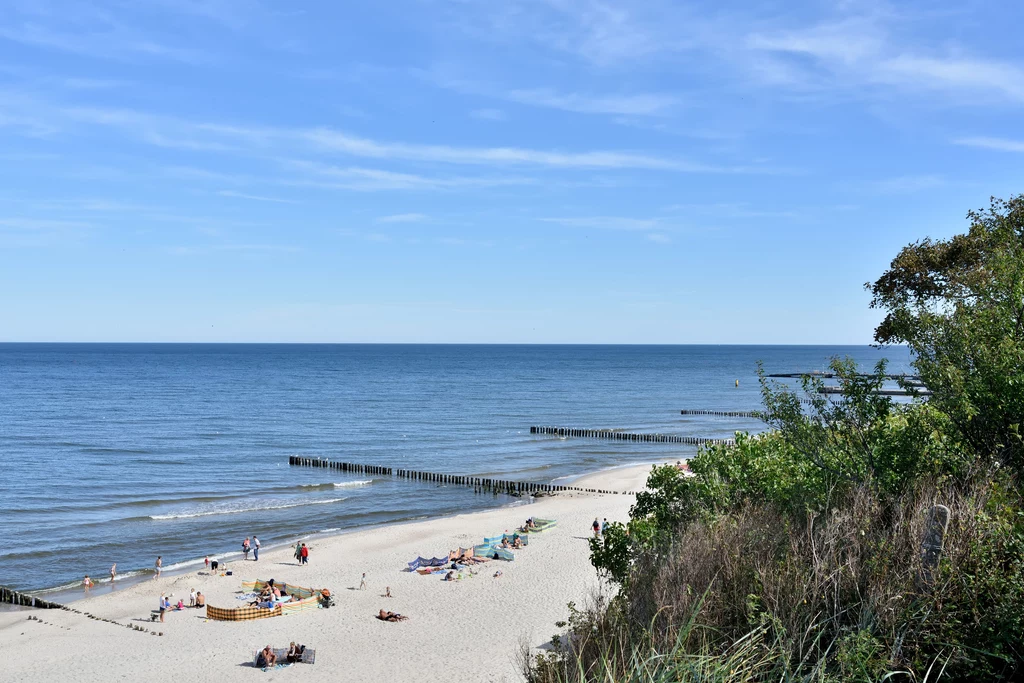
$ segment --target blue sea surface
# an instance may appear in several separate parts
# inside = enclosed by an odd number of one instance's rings
[[[0,584],[26,590],[72,584],[87,574],[103,578],[115,561],[120,572],[146,571],[160,554],[167,568],[238,550],[244,537],[256,534],[266,547],[312,534],[457,513],[511,503],[512,497],[476,494],[469,488],[288,466],[289,454],[417,470],[543,482],[619,465],[689,457],[696,448],[676,444],[623,442],[530,435],[531,424],[727,438],[738,430],[760,431],[758,420],[680,416],[680,409],[749,410],[760,407],[757,361],[769,372],[823,371],[832,356],[850,356],[867,368],[886,356],[893,372],[910,371],[908,350],[899,346],[882,350],[861,346],[214,345],[170,344],[0,344],[0,518],[4,521],[0,558]]]

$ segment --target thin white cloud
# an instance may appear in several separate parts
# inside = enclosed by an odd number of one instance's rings
[[[221,190],[216,194],[226,197],[250,200],[264,202],[290,204],[297,204],[298,201],[268,196],[248,194],[229,190]]]
[[[405,223],[420,222],[427,219],[426,215],[419,213],[406,213],[402,214],[398,214],[378,217],[375,222],[382,223]]]
[[[499,121],[503,121],[507,119],[506,115],[502,110],[491,108],[483,108],[479,109],[475,109],[470,112],[470,117],[483,120]]]
[[[654,229],[659,229],[664,227],[661,220],[656,218],[649,218],[643,219],[624,217],[602,216],[591,216],[587,217],[558,217],[540,218],[541,221],[570,227],[628,231],[646,231]]]
[[[526,90],[510,90],[505,97],[512,101],[533,106],[550,108],[582,113],[645,116],[664,114],[678,104],[678,98],[669,95],[644,93],[640,94],[610,95],[599,95],[575,93],[562,93],[546,88]]]
[[[985,137],[968,137],[955,140],[954,143],[960,145],[1007,152],[1015,152],[1024,153],[1024,141],[1001,138]]]
[[[868,86],[884,86],[907,92],[931,91],[960,96],[956,104],[974,103],[972,96],[987,94],[1005,100],[1024,102],[1024,68],[1019,64],[967,55],[954,47],[939,51],[892,36],[885,21],[875,16],[862,16],[771,33],[761,32],[748,35],[745,46],[754,53],[792,57],[788,61],[772,62],[774,71],[767,74],[774,83],[804,88],[848,90]]]
[[[666,235],[662,233],[650,233],[647,235],[647,239],[658,244],[668,244],[672,242],[671,238]]]

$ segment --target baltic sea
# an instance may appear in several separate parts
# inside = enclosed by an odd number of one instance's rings
[[[205,556],[237,552],[245,536],[258,535],[265,547],[314,534],[457,513],[516,502],[512,497],[475,494],[472,489],[288,466],[289,454],[418,470],[544,482],[624,464],[686,458],[696,448],[671,444],[618,442],[529,435],[531,424],[715,437],[762,429],[758,420],[680,416],[680,409],[751,410],[760,407],[756,362],[762,360],[767,373],[823,370],[832,356],[851,356],[866,369],[885,356],[893,373],[911,370],[905,348],[798,346],[601,346],[0,344],[0,584],[27,590],[77,584],[85,574],[104,578],[114,561],[122,574],[147,571],[159,553],[166,567],[191,566]]]

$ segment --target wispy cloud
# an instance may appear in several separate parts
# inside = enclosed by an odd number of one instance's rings
[[[419,213],[406,213],[402,214],[399,214],[377,217],[376,222],[381,223],[405,223],[420,222],[427,219],[426,215]]]
[[[226,197],[265,202],[289,204],[297,204],[298,201],[268,196],[248,194],[230,190],[220,190],[217,194],[221,196]]]
[[[792,57],[810,61],[787,61],[776,65],[785,71],[785,78],[774,79],[790,85],[823,89],[846,89],[884,86],[907,92],[941,92],[948,95],[960,95],[955,104],[969,104],[975,101],[969,96],[986,95],[1016,102],[1024,102],[1024,69],[1018,64],[968,55],[956,47],[937,50],[896,38],[889,30],[885,19],[875,15],[850,17],[772,33],[760,32],[748,35],[746,45],[751,51]]]
[[[1024,141],[1001,138],[985,137],[967,137],[954,140],[955,144],[960,145],[1000,151],[1024,153]]]
[[[666,235],[662,233],[650,233],[646,236],[649,241],[654,242],[658,244],[668,244],[672,242],[671,238]]]
[[[502,110],[491,108],[482,108],[470,111],[470,116],[478,119],[496,121],[503,121],[507,119],[506,115]]]
[[[540,221],[576,228],[586,228],[608,230],[639,231],[646,231],[664,227],[663,221],[657,218],[648,218],[642,219],[626,217],[602,216],[591,216],[587,217],[555,217],[541,218]]]
[[[546,88],[527,90],[510,90],[505,97],[512,101],[533,106],[544,107],[582,113],[610,114],[635,116],[663,114],[678,104],[678,97],[664,94],[648,94],[600,95],[574,93],[562,93]]]

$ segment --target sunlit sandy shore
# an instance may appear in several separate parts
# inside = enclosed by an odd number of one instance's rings
[[[625,520],[634,496],[562,494],[527,505],[391,526],[314,540],[308,566],[298,566],[289,548],[263,552],[258,562],[231,562],[232,577],[197,572],[148,581],[75,602],[74,606],[95,616],[163,632],[162,638],[68,612],[39,610],[0,613],[0,681],[50,680],[60,678],[73,681],[288,680],[372,680],[407,681],[435,678],[469,681],[520,681],[516,656],[523,642],[542,647],[557,630],[554,622],[566,619],[568,602],[585,603],[599,586],[586,543],[592,519]],[[187,601],[190,587],[207,595],[207,604],[236,608],[242,581],[258,578],[332,590],[337,598],[337,607],[254,621],[220,622],[207,620],[200,609],[168,613],[164,624],[149,622],[162,592]],[[424,576],[406,571],[406,563],[419,556],[434,557],[521,525],[528,516],[557,519],[557,528],[531,537],[529,546],[516,552],[515,562],[492,561],[479,566],[477,575],[446,583],[440,575]],[[249,667],[252,652],[267,644],[285,648],[293,640],[317,649],[316,663],[263,672]],[[650,465],[603,471],[583,478],[584,486],[612,490],[640,490]],[[381,608],[409,616],[408,621],[385,624],[374,617]],[[362,572],[367,574],[367,590],[357,590]],[[382,597],[389,585],[393,598]]]

